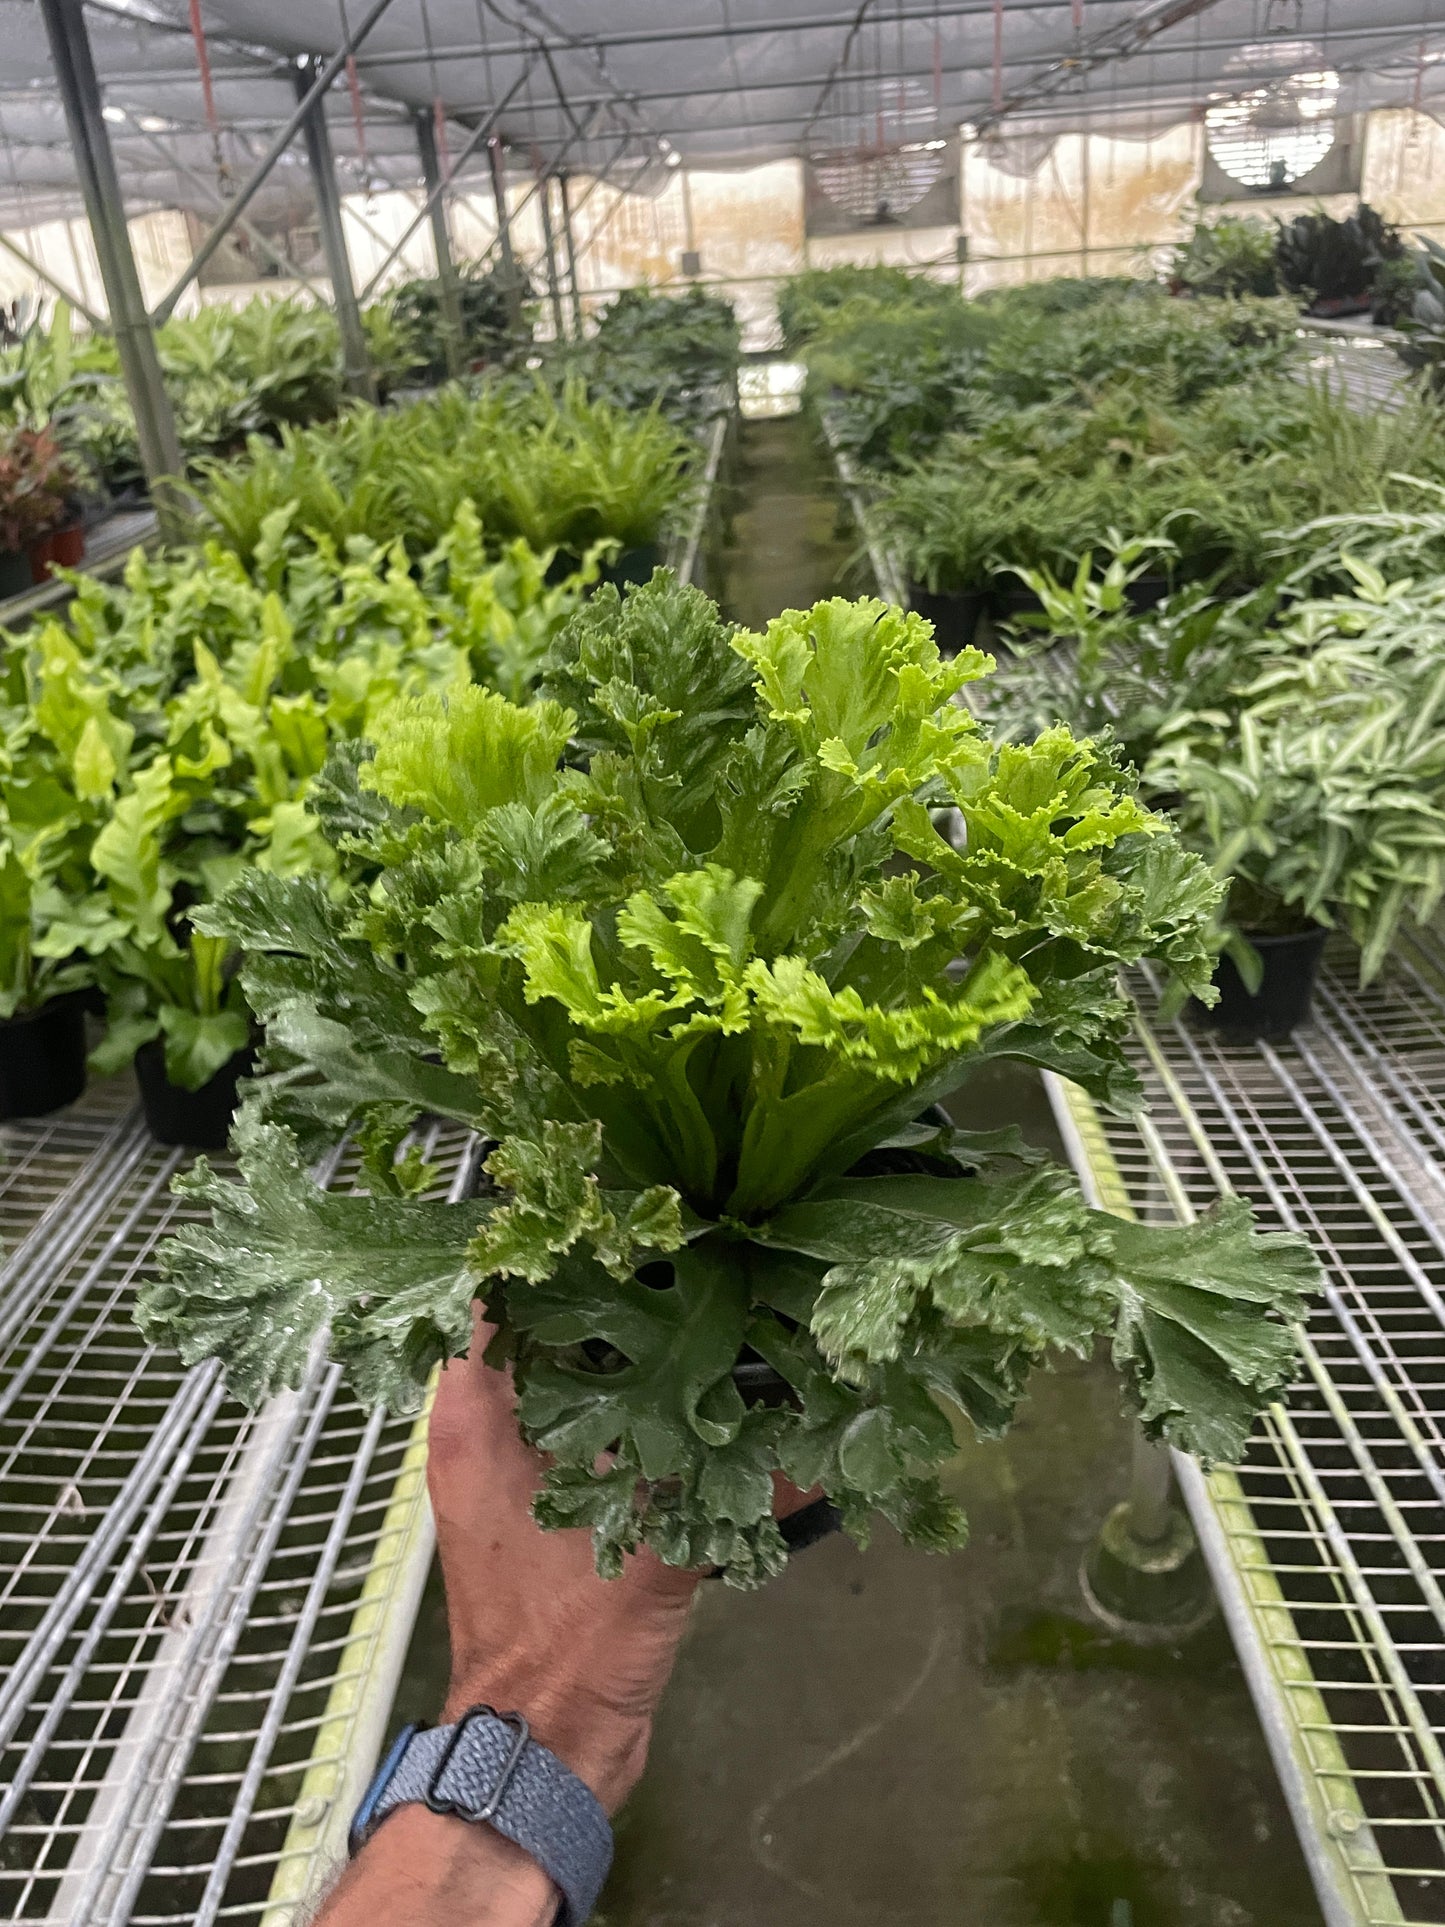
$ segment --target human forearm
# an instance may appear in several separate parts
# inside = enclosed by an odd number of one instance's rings
[[[528,1854],[493,1830],[413,1805],[400,1808],[379,1829],[347,1871],[320,1914],[317,1927],[453,1927],[551,1927],[560,1900],[556,1889]]]
[[[684,1631],[699,1575],[669,1569],[649,1551],[630,1556],[620,1577],[604,1582],[594,1569],[590,1535],[584,1530],[542,1531],[530,1512],[544,1464],[519,1436],[510,1379],[484,1365],[487,1330],[479,1324],[473,1352],[444,1371],[429,1427],[429,1486],[447,1598],[451,1680],[440,1720],[452,1730],[468,1711],[481,1706],[526,1719],[532,1738],[588,1789],[607,1816],[616,1811],[642,1772],[656,1708]],[[563,1895],[533,1859],[492,1826],[435,1814],[423,1805],[401,1804],[383,1818],[319,1916],[317,1927],[551,1927]],[[557,1863],[559,1882],[575,1876],[577,1867]],[[594,1878],[599,1885],[606,1863],[599,1850]],[[583,1885],[583,1912],[594,1893]]]

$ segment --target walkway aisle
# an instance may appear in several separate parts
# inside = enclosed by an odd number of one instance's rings
[[[867,1555],[836,1539],[803,1555],[784,1579],[756,1596],[708,1588],[661,1718],[650,1771],[621,1824],[619,1863],[602,1909],[606,1927],[1182,1927],[1317,1927],[1320,1918],[1247,1690],[1220,1622],[1183,1647],[1139,1651],[1110,1639],[1085,1617],[1076,1576],[1083,1551],[1126,1480],[1130,1441],[1111,1369],[1103,1363],[1042,1376],[1008,1440],[962,1451],[950,1481],[972,1519],[972,1545],[948,1561],[908,1551],[884,1528]],[[740,497],[723,586],[728,613],[751,624],[838,590],[855,537],[835,533],[836,499],[829,470],[798,419],[744,425]],[[1040,1141],[1056,1145],[1038,1086],[989,1089],[990,1116],[1017,1115]]]

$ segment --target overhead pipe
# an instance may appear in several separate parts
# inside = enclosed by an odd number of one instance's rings
[[[444,177],[439,179],[435,188],[427,192],[422,205],[363,289],[360,300],[367,301],[378,286],[392,264],[401,254],[410,238],[430,215],[434,206],[440,201],[445,190],[458,176],[465,162],[490,134],[500,116],[523,85],[530,72],[528,67],[518,78],[480,124],[473,129],[461,151],[451,162]]]
[[[579,341],[583,335],[584,321],[577,271],[577,256],[573,224],[573,211],[570,204],[569,176],[565,170],[557,175],[563,239],[567,264],[568,283],[574,335]]]
[[[454,379],[463,372],[465,341],[459,281],[451,248],[437,135],[436,108],[419,109],[414,120],[436,262],[441,314],[443,351],[448,375]]]
[[[549,302],[552,312],[555,338],[560,342],[565,339],[562,298],[558,267],[556,238],[553,217],[550,177],[544,175],[540,182],[540,205],[544,242]]]
[[[487,141],[487,155],[498,228],[497,241],[502,258],[501,281],[510,330],[515,338],[522,332],[523,308],[519,273],[512,242],[511,219],[507,202],[502,141],[493,135]]]

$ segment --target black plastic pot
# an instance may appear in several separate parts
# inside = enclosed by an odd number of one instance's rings
[[[796,1405],[797,1396],[792,1386],[765,1359],[742,1359],[734,1366],[732,1376],[748,1408],[763,1406],[774,1408]],[[842,1514],[826,1497],[819,1497],[779,1523],[780,1533],[790,1553],[798,1552],[841,1530]]]
[[[984,594],[980,591],[933,592],[911,582],[907,588],[910,607],[934,625],[935,639],[942,653],[952,655],[973,643],[984,609]]]
[[[206,1083],[193,1092],[171,1083],[166,1076],[163,1041],[157,1038],[138,1049],[135,1064],[145,1117],[152,1136],[162,1144],[202,1150],[221,1150],[226,1146],[237,1101],[238,1079],[251,1074],[255,1053],[251,1046],[237,1053]]]
[[[885,1148],[878,1147],[866,1152],[849,1169],[847,1176],[868,1178],[903,1175],[951,1176],[957,1174],[956,1164],[930,1157],[920,1149],[903,1147]],[[934,1130],[949,1128],[953,1121],[946,1109],[935,1102],[927,1107],[915,1121]]]
[[[1159,574],[1147,574],[1136,578],[1125,588],[1125,598],[1128,605],[1135,613],[1145,613],[1159,606],[1171,592],[1172,585],[1167,575]]]
[[[1309,1019],[1315,983],[1328,932],[1318,925],[1307,930],[1285,934],[1248,935],[1264,966],[1259,992],[1251,995],[1231,958],[1221,956],[1214,980],[1221,996],[1212,1010],[1191,999],[1190,1010],[1196,1024],[1240,1041],[1281,1040]]]
[[[661,546],[654,542],[624,550],[602,569],[601,580],[612,583],[622,590],[649,582],[654,571],[663,564],[664,558]]]
[[[72,993],[49,1001],[37,1009],[0,1021],[0,1119],[42,1116],[73,1102],[82,1094],[86,1083],[85,993]]]
[[[987,606],[990,615],[995,622],[1009,621],[1023,616],[1042,614],[1043,602],[1032,589],[1022,584],[1010,587],[999,584],[990,589],[987,595]]]
[[[2,550],[0,554],[0,600],[6,600],[29,592],[34,587],[34,579],[28,550]]]
[[[798,1397],[789,1383],[766,1359],[756,1358],[738,1360],[733,1368],[732,1376],[746,1406],[774,1408],[796,1405]]]

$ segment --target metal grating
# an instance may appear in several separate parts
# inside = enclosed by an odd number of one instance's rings
[[[433,1536],[425,1494],[425,1423],[363,1410],[319,1351],[303,1385],[252,1415],[227,1398],[214,1362],[186,1371],[175,1357],[146,1348],[131,1319],[136,1291],[184,1207],[169,1191],[185,1157],[150,1140],[127,1078],[92,1087],[77,1107],[0,1132],[0,1783],[0,1917],[28,1927],[234,1921],[293,1927],[344,1853],[345,1830],[379,1750],[430,1562]],[[721,414],[708,425],[700,497],[678,549],[683,573],[695,574],[731,423]],[[436,1125],[425,1143],[443,1196],[471,1185],[480,1148],[456,1127]],[[326,1181],[347,1185],[354,1163],[338,1153]]]
[[[1320,381],[1358,409],[1368,412],[1382,408],[1390,412],[1400,407],[1409,390],[1409,374],[1390,343],[1401,338],[1392,331],[1370,329],[1348,324],[1327,324],[1306,320],[1302,326],[1302,344],[1306,352],[1301,373]]]
[[[1307,1232],[1326,1266],[1326,1291],[1309,1316],[1302,1377],[1261,1425],[1242,1468],[1205,1479],[1185,1460],[1181,1470],[1331,1922],[1445,1923],[1445,1329],[1445,1216],[1419,1178],[1433,1178],[1392,1105],[1389,1081],[1408,1063],[1425,1114],[1445,1101],[1445,1049],[1432,1062],[1419,1052],[1419,1005],[1402,994],[1399,979],[1362,998],[1339,969],[1328,974],[1323,1023],[1301,1032],[1287,1048],[1230,1049],[1181,1023],[1139,1033],[1152,1110],[1139,1124],[1097,1120],[1077,1093],[1066,1094],[1077,1160],[1113,1203],[1148,1218],[1187,1217],[1229,1187],[1251,1198],[1267,1224]],[[1379,1064],[1340,1050],[1361,1022],[1372,1024]]]
[[[1209,1033],[1140,1018],[1135,1049],[1150,1108],[1134,1120],[1105,1119],[1077,1087],[1046,1079],[1070,1156],[1095,1203],[1149,1221],[1186,1221],[1231,1188],[1252,1199],[1264,1225],[1308,1234],[1325,1267],[1326,1287],[1307,1318],[1300,1378],[1260,1422],[1242,1467],[1205,1473],[1176,1453],[1176,1472],[1234,1638],[1329,1927],[1441,1927],[1445,1913],[1445,944],[1417,932],[1368,990],[1357,986],[1355,954],[1341,942],[1327,960],[1314,1022],[1283,1047],[1227,1048]],[[841,487],[861,527],[882,593],[896,596],[896,571],[870,528],[866,493],[832,442]],[[1155,986],[1142,975],[1131,985],[1142,1012],[1156,1013]],[[1340,343],[1341,366],[1358,367],[1370,350]]]
[[[144,1345],[130,1318],[136,1288],[182,1208],[168,1190],[182,1155],[155,1147],[101,1092],[96,1102],[20,1136],[38,1171],[43,1145],[54,1169],[69,1148],[73,1183],[40,1215],[5,1270],[0,1376],[0,1916],[23,1923],[265,1920],[279,1927],[338,1851],[338,1820],[355,1793],[388,1707],[431,1551],[417,1425],[360,1409],[319,1354],[301,1389],[250,1415],[226,1397],[214,1363],[190,1370]],[[474,1151],[460,1130],[438,1127],[427,1146],[450,1188],[470,1182]]]

